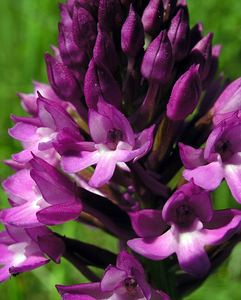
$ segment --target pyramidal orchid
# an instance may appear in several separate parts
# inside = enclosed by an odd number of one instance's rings
[[[52,54],[45,54],[46,71],[49,83],[34,82],[34,92],[29,94],[19,93],[20,102],[28,116],[11,116],[14,124],[9,131],[10,136],[21,143],[22,150],[5,161],[14,173],[1,182],[9,201],[9,208],[1,208],[0,220],[6,229],[0,233],[0,281],[6,281],[10,276],[34,269],[51,261],[59,263],[61,257],[67,260],[91,282],[74,285],[61,281],[57,286],[60,296],[66,300],[108,300],[178,300],[201,284],[225,259],[241,238],[241,200],[240,77],[231,83],[218,69],[218,62],[221,51],[221,45],[213,45],[213,33],[204,34],[202,23],[197,23],[190,29],[188,5],[185,0],[157,0],[143,1],[121,0],[68,0],[60,5],[60,16],[57,45],[52,47]],[[110,233],[117,245],[115,250],[109,249],[103,241],[102,247],[83,242],[82,230],[75,230],[73,238],[68,237],[65,224],[70,221],[86,225],[90,242],[94,229],[98,228],[101,238]],[[233,196],[238,202],[234,208],[231,202],[225,207],[222,198],[212,194],[225,179]],[[216,205],[225,208],[221,210],[216,209]]]

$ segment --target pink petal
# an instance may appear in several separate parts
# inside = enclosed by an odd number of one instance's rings
[[[150,209],[146,209],[131,213],[130,212],[130,216],[133,228],[139,237],[152,237],[160,235],[165,231],[167,225],[164,222],[162,216],[162,211],[158,210]]]
[[[9,129],[9,134],[14,138],[18,140],[26,142],[39,140],[38,139],[38,135],[36,133],[37,127],[33,125],[20,122],[21,123],[17,123],[13,128]]]
[[[241,203],[241,165],[227,164],[224,169],[225,173],[225,179],[229,187],[234,198],[240,203]]]
[[[43,209],[38,212],[37,215],[38,220],[43,224],[50,225],[55,225],[63,223],[68,221],[73,220],[78,218],[82,210],[82,206],[81,203],[75,202],[70,202],[66,203],[63,203],[54,205]]]
[[[167,232],[155,238],[138,238],[130,240],[127,243],[130,248],[136,252],[150,259],[155,260],[161,260],[171,255],[175,252],[176,242],[170,229]]]
[[[98,144],[103,143],[103,144],[106,142],[107,136],[109,130],[113,129],[113,125],[109,117],[103,115],[99,113],[92,109],[90,109],[89,112],[89,127],[91,136],[94,142]]]
[[[193,180],[194,183],[204,189],[209,190],[213,190],[217,188],[221,182],[224,176],[224,172],[223,167],[221,163],[216,161],[203,166],[198,167],[192,170],[184,170],[183,175],[185,179],[189,181]]]
[[[77,152],[72,155],[71,154],[67,154],[61,157],[61,165],[64,171],[68,173],[73,173],[78,172],[97,163],[99,161],[100,157],[100,152],[96,151],[91,152],[84,151],[77,153]]]
[[[38,226],[40,225],[38,220],[37,219],[36,214],[40,208],[38,205],[33,202],[29,202],[15,207],[14,207],[2,210],[0,214],[0,220],[5,224],[7,224],[22,227],[31,227]]]
[[[196,149],[190,146],[179,143],[178,146],[179,146],[179,150],[180,156],[185,168],[188,169],[193,169],[200,166],[205,164],[206,163],[203,157],[203,149]]]
[[[28,169],[24,169],[17,172],[13,175],[12,175],[2,183],[4,189],[8,194],[12,201],[13,201],[17,203],[25,203],[23,202],[28,201],[35,200],[37,196],[38,198],[39,193],[36,186],[35,182],[33,180],[30,175],[30,171]]]
[[[176,251],[177,257],[181,268],[185,271],[197,277],[201,277],[205,275],[208,271],[210,267],[210,262],[207,254],[204,249],[204,245],[201,232],[195,231],[191,232],[181,233],[179,236],[179,240],[178,245]]]
[[[114,156],[112,152],[117,152],[115,151],[108,151],[100,156],[100,157],[94,172],[89,182],[89,185],[96,188],[101,186],[108,182],[110,180],[114,173],[117,161],[115,155]]]
[[[126,272],[115,267],[109,266],[111,267],[108,267],[101,281],[100,286],[102,291],[105,292],[110,292],[117,288],[117,287],[121,286],[122,283],[127,276],[127,274]]]

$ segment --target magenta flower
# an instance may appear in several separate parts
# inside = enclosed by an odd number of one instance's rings
[[[3,186],[9,197],[12,208],[3,209],[0,213],[0,220],[5,224],[28,228],[39,226],[43,224],[54,225],[65,222],[69,220],[76,219],[79,215],[82,209],[81,203],[76,199],[75,190],[73,183],[69,181],[67,177],[58,172],[55,168],[39,158],[36,157],[29,162],[33,169],[22,169],[3,182]]]
[[[197,185],[208,190],[213,190],[217,188],[224,177],[230,189],[232,194],[237,201],[241,203],[241,192],[240,188],[241,184],[240,174],[241,170],[240,160],[241,144],[240,136],[241,124],[239,119],[235,114],[234,116],[218,124],[211,133],[208,138],[204,149],[195,149],[187,145],[179,144],[181,158],[186,169],[183,173],[183,175],[188,181],[192,180]]]
[[[1,266],[0,271],[0,282],[8,279],[12,275],[32,270],[41,266],[49,262],[49,259],[46,258],[44,253],[41,249],[39,243],[43,245],[47,241],[45,248],[49,254],[53,254],[52,259],[57,262],[59,262],[60,258],[63,254],[64,250],[64,246],[60,239],[54,237],[50,230],[43,227],[39,227],[32,229],[27,230],[11,226],[7,226],[5,231],[0,232],[0,249],[1,253],[0,262]]]
[[[61,160],[62,166],[65,172],[70,173],[78,172],[92,165],[97,164],[89,183],[92,187],[100,187],[109,181],[113,175],[116,167],[127,168],[125,163],[132,160],[136,161],[147,153],[152,144],[152,135],[154,127],[153,126],[137,134],[134,133],[126,117],[113,106],[102,101],[99,101],[98,106],[98,111],[91,109],[89,111],[89,123],[90,135],[94,142],[77,142],[71,146],[72,145],[67,145],[67,150],[65,144],[59,147],[62,156]]]
[[[205,276],[210,267],[209,259],[204,246],[221,244],[240,229],[241,223],[241,215],[240,211],[234,210],[229,210],[213,211],[211,204],[211,200],[209,194],[205,191],[191,183],[188,183],[179,188],[166,203],[163,209],[161,218],[161,212],[146,210],[133,214],[132,219],[133,228],[141,238],[136,238],[132,240],[128,241],[128,246],[138,253],[150,259],[157,260],[161,260],[166,258],[175,253],[176,253],[181,268],[187,272],[195,276]],[[166,232],[165,222],[171,227]]]
[[[13,155],[12,158],[19,163],[28,163],[32,158],[32,153],[41,157],[52,163],[56,163],[58,159],[58,154],[53,147],[53,142],[56,138],[57,134],[67,129],[75,133],[81,138],[77,126],[65,109],[57,102],[48,100],[39,95],[37,102],[37,115],[34,117],[13,117],[13,119],[17,124],[9,130],[9,134],[16,139],[22,142],[24,150],[19,153]]]
[[[152,289],[146,281],[144,271],[139,262],[131,255],[124,251],[122,251],[117,258],[116,266],[111,265],[107,268],[101,281],[96,283],[75,285],[71,286],[62,286],[58,285],[57,288],[59,292],[64,300],[78,299],[115,300],[115,299],[122,300],[169,300],[170,298],[163,292]]]

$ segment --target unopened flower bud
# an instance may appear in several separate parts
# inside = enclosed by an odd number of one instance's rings
[[[66,66],[61,63],[55,58],[48,54],[45,54],[45,59],[47,67],[48,78],[51,85],[54,91],[58,96],[64,100],[72,102],[74,99],[78,99],[82,96],[82,92],[77,82],[72,73]]]
[[[117,83],[112,75],[108,69],[103,66],[97,66],[93,59],[92,59],[89,65],[89,67],[85,77],[84,88],[85,99],[88,107],[91,108],[95,108],[100,97],[102,98],[107,102],[119,108],[121,101],[121,92],[119,87]]]
[[[132,57],[136,57],[137,55],[143,47],[144,45],[144,31],[143,26],[141,20],[139,16],[135,11],[132,5],[130,7],[129,14],[122,28],[121,33],[121,46],[124,53],[128,56]]]
[[[186,57],[187,54],[189,50],[190,37],[189,20],[188,12],[186,8],[180,8],[179,10],[172,20],[171,23],[170,27],[168,31],[168,35],[170,42],[171,42],[173,51],[173,55],[176,61],[179,61]]]
[[[88,48],[87,49],[87,51],[89,51],[93,48],[95,41],[97,32],[96,23],[96,22],[90,13],[85,9],[78,5],[75,5],[73,15],[73,35],[75,43],[77,44],[79,48],[84,49]]]
[[[211,60],[212,56],[212,41],[213,35],[214,34],[210,33],[208,35],[204,37],[195,45],[191,51],[189,59],[189,63],[192,64],[199,64],[199,73],[202,80],[204,80],[208,74],[210,67]]]
[[[99,2],[99,0],[74,0],[77,5],[89,11],[90,13],[93,17],[97,17]]]
[[[103,65],[113,73],[115,72],[118,65],[118,58],[114,43],[111,37],[108,33],[101,31],[99,27],[97,37],[93,52],[93,56],[95,63],[99,66]]]
[[[176,121],[185,119],[188,115],[192,113],[196,106],[198,102],[200,96],[201,90],[201,86],[200,79],[198,71],[198,66],[191,66],[188,71],[187,71],[178,79],[174,85],[167,107],[167,116],[172,120]]]
[[[101,30],[109,32],[115,31],[115,29],[121,26],[123,21],[121,5],[120,5],[119,1],[113,0],[100,0],[99,2],[98,17],[98,22]]]
[[[141,67],[141,72],[144,77],[149,80],[155,81],[161,83],[166,83],[170,78],[172,70],[173,62],[172,47],[167,35],[166,31],[162,31],[150,44],[147,49],[144,56]]]
[[[150,0],[149,3],[143,12],[142,21],[144,28],[145,32],[152,33],[159,32],[161,28],[162,23],[163,9],[163,5],[162,0]]]
[[[73,39],[72,30],[68,28],[67,28],[62,24],[60,22],[59,27],[59,34],[58,38],[59,44],[60,53],[64,64],[69,67],[77,69],[77,65],[80,72],[82,67],[88,65],[88,58],[86,52],[80,49],[75,43]]]

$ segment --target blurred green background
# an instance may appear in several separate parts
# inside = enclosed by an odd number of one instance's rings
[[[57,40],[57,24],[59,20],[58,0],[1,0],[0,19],[0,40],[1,44],[0,57],[0,69],[1,73],[0,88],[0,160],[7,158],[14,152],[19,150],[19,144],[8,137],[7,130],[11,125],[9,114],[23,114],[16,93],[21,91],[26,93],[32,90],[31,80],[46,81],[46,75],[43,57],[44,52],[50,51],[50,45],[55,45]],[[239,77],[241,66],[241,2],[237,0],[222,1],[218,0],[188,0],[189,5],[191,24],[202,20],[206,32],[210,31],[214,32],[214,42],[223,44],[223,48],[220,63],[220,69],[231,78]],[[74,284],[85,280],[73,267],[63,260],[61,265],[52,264],[32,272],[12,279],[0,285],[0,299],[25,300],[53,300],[60,299],[54,287],[55,283],[64,284]],[[219,300],[229,299],[236,300],[241,300],[241,244],[234,250],[229,260],[197,290],[185,300],[204,300],[212,298]],[[58,230],[71,237],[79,237],[81,240],[117,250],[116,241],[112,238],[105,236],[97,230],[90,229],[70,222]],[[230,206],[232,202],[229,192],[223,185],[215,194],[215,201],[220,208]],[[10,174],[10,170],[1,163],[0,174],[0,181]],[[0,190],[1,202],[1,207],[6,207],[6,197]]]

